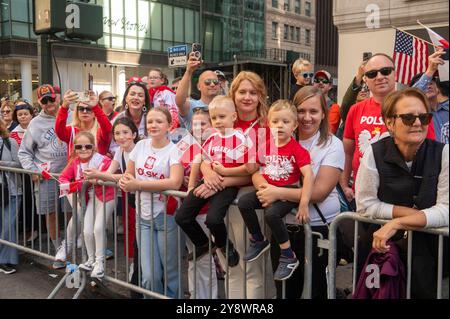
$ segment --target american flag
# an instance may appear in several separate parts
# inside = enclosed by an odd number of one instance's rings
[[[421,72],[425,72],[428,65],[428,45],[423,41],[419,39],[398,30],[396,32],[394,53],[394,57],[396,72],[397,82],[407,85],[413,76]]]

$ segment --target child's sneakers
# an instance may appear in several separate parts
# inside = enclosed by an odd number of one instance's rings
[[[256,260],[265,252],[270,248],[270,244],[268,240],[260,241],[254,241],[250,238],[250,244],[246,254],[243,259],[244,261],[248,262],[252,262]]]
[[[89,260],[79,266],[79,268],[80,268],[87,271],[92,271],[93,269],[94,264],[94,260],[92,259],[87,259]]]
[[[55,257],[55,261],[64,262],[65,262],[67,258],[67,251],[68,249],[70,252],[71,246],[70,244],[67,244],[67,250],[66,249],[66,242],[67,241],[63,240],[57,250]]]
[[[299,261],[295,256],[292,258],[286,257],[282,255],[281,256],[279,260],[279,264],[274,274],[274,280],[278,280],[281,281],[286,280],[291,277],[295,270],[299,265]]]
[[[96,278],[103,278],[104,276],[104,264],[103,260],[98,260],[94,263],[93,268],[93,269],[91,273],[91,277]]]
[[[222,253],[226,259],[227,262],[229,267],[235,267],[239,262],[239,254],[234,247],[234,246],[230,241],[228,249],[228,255],[227,253],[226,246],[220,249]]]

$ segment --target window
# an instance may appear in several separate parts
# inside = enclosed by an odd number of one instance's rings
[[[272,7],[277,8],[278,8],[278,0],[272,0]]]
[[[295,30],[295,41],[300,43],[300,27],[296,27]]]
[[[290,40],[293,41],[294,41],[294,26],[290,26]]]
[[[295,12],[296,14],[300,14],[301,12],[301,4],[300,0],[295,0]]]
[[[289,27],[288,25],[284,25],[284,40],[288,40]]]
[[[305,31],[305,43],[308,45],[312,44],[311,43],[311,30],[307,29]]]
[[[284,3],[284,10],[286,11],[290,11],[290,0],[285,0]]]
[[[307,1],[305,3],[305,15],[309,17],[311,16],[311,2]]]
[[[272,22],[272,39],[278,39],[278,22]]]

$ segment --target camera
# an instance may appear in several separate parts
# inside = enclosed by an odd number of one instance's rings
[[[193,43],[192,46],[192,52],[194,52],[194,56],[200,61],[202,56],[201,50],[202,52],[202,45],[199,43]]]

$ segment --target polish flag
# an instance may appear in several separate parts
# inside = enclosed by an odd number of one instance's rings
[[[448,81],[449,79],[449,42],[442,37],[431,29],[425,26],[424,26],[428,33],[431,40],[434,45],[438,47],[442,47],[445,51],[446,53],[442,58],[444,61],[444,65],[440,65],[438,66],[439,78],[440,81]]]
[[[59,196],[60,198],[75,192],[78,190],[79,186],[81,186],[81,182],[79,180],[78,182],[62,183],[59,186],[60,194]]]
[[[47,163],[41,163],[39,166],[39,168],[41,172],[42,176],[44,180],[49,180],[53,178],[54,178],[49,172],[50,168],[50,164],[46,162]]]
[[[175,144],[181,164],[187,164],[192,163],[196,155],[201,154],[201,153],[206,154],[203,150],[201,146],[195,138],[188,132]]]

